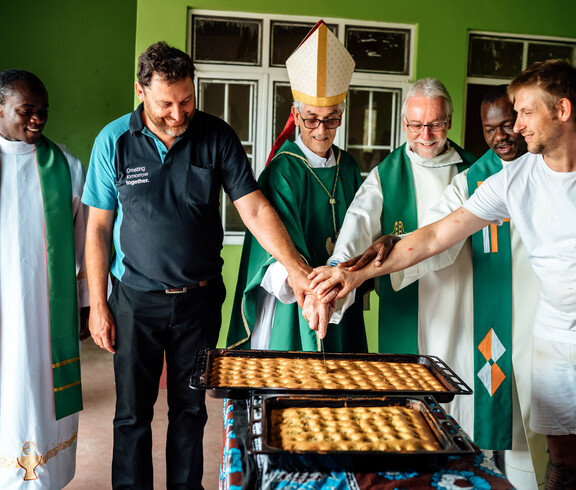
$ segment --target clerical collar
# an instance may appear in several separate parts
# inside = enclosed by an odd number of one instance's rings
[[[24,154],[32,152],[35,150],[35,144],[30,144],[23,141],[12,141],[8,140],[1,136],[0,137],[0,152],[7,154]]]
[[[328,158],[324,158],[316,154],[309,149],[304,143],[301,138],[301,135],[299,135],[294,142],[300,149],[306,158],[308,162],[312,168],[328,168],[332,167],[336,165],[336,160],[332,148],[330,148],[330,155]]]
[[[419,155],[409,148],[408,142],[406,145],[405,150],[408,157],[412,163],[425,167],[442,167],[457,164],[462,162],[462,159],[458,153],[450,144],[449,139],[446,142],[448,149],[441,154],[431,158],[424,158]]]

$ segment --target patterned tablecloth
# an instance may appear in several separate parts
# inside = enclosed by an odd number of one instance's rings
[[[220,472],[220,488],[224,490],[259,489],[267,490],[278,489],[289,489],[312,490],[320,489],[341,490],[367,489],[400,490],[438,489],[445,490],[504,490],[513,489],[512,485],[478,448],[474,454],[462,456],[450,456],[443,467],[423,471],[416,469],[412,470],[373,472],[367,473],[347,471],[318,471],[314,467],[302,472],[302,464],[299,464],[297,469],[275,463],[266,455],[250,455],[247,450],[249,423],[246,401],[225,400],[223,404],[223,418],[224,422],[223,449]],[[304,458],[299,463],[304,463]]]

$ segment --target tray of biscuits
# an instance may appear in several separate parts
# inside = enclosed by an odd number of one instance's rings
[[[388,394],[403,395],[409,394],[434,395],[439,402],[450,402],[456,394],[471,394],[472,390],[440,359],[433,356],[402,354],[367,354],[277,351],[201,349],[196,352],[195,368],[190,381],[190,388],[207,390],[210,395],[217,398],[247,398],[254,394],[328,394],[335,396],[367,396]]]
[[[254,454],[265,454],[277,457],[302,456],[304,465],[311,465],[309,457],[313,455],[328,456],[313,462],[314,467],[330,465],[343,466],[375,465],[381,469],[384,462],[397,468],[402,462],[410,465],[443,464],[448,456],[474,453],[474,449],[463,432],[439,405],[433,396],[399,396],[354,398],[257,395],[251,398],[249,451]],[[292,458],[291,463],[298,463],[298,459]]]

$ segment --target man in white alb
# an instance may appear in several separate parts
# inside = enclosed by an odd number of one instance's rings
[[[0,73],[0,428],[0,489],[62,489],[74,477],[78,416],[78,411],[82,409],[79,349],[78,304],[87,305],[87,288],[83,288],[82,270],[85,229],[84,207],[80,201],[85,172],[78,160],[42,135],[48,114],[48,94],[42,82],[33,74],[20,70],[8,70]]]

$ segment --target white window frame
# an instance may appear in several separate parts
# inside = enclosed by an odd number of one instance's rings
[[[527,68],[528,43],[533,42],[538,42],[556,44],[562,43],[571,44],[576,48],[576,39],[538,35],[499,33],[484,31],[469,31],[467,42],[467,74],[470,49],[470,40],[472,36],[478,36],[493,39],[516,41],[524,41],[522,65],[523,69]],[[507,79],[503,78],[481,77],[473,77],[467,76],[466,84],[494,85],[498,85],[511,82],[513,78]]]
[[[272,21],[292,23],[305,22],[313,25],[318,21],[318,17],[291,15],[282,15],[246,12],[208,10],[189,8],[188,13],[188,38],[187,47],[188,53],[192,53],[192,16],[202,16],[245,19],[257,19],[262,21],[261,66],[254,66],[206,63],[195,62],[195,86],[198,91],[197,78],[221,80],[258,80],[260,84],[257,95],[256,129],[253,161],[252,159],[254,173],[257,179],[263,169],[272,144],[273,132],[273,92],[274,82],[289,82],[286,68],[270,66],[270,46],[271,36],[270,29]],[[410,36],[408,47],[408,75],[385,74],[366,72],[354,72],[351,82],[351,86],[370,89],[389,88],[401,90],[401,100],[405,95],[413,81],[415,35],[416,30],[414,25],[324,17],[325,24],[338,26],[338,38],[344,45],[346,25],[353,26],[410,30]],[[396,129],[395,141],[397,146],[405,141],[400,122],[400,107],[398,107],[393,122],[393,129]],[[224,244],[243,244],[243,233],[225,231]],[[345,126],[338,131],[334,142],[337,146],[345,148]]]

